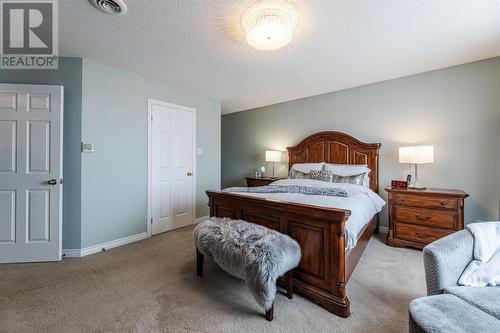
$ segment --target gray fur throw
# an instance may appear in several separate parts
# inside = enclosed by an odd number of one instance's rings
[[[293,185],[265,185],[267,186],[245,187],[234,187],[228,188],[223,190],[223,192],[231,192],[254,193],[296,193],[308,195],[320,195],[325,196],[346,197],[348,196],[347,192],[343,189],[338,188],[318,187],[313,186]]]
[[[226,272],[245,281],[247,287],[257,302],[267,311],[273,304],[277,288],[276,283],[277,278],[292,269],[298,266],[301,255],[300,247],[298,243],[288,236],[267,228],[241,220],[235,220],[227,218],[210,218],[198,224],[195,229],[193,236],[196,247],[202,254],[213,257],[214,261]]]

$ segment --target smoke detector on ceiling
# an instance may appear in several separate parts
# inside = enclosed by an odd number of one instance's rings
[[[92,4],[95,7],[99,10],[107,14],[114,15],[122,15],[126,13],[127,11],[127,7],[123,0],[89,0]]]

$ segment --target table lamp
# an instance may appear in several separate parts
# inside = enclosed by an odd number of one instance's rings
[[[399,163],[408,163],[410,168],[412,163],[414,164],[415,172],[415,176],[413,181],[409,183],[408,188],[417,189],[425,189],[425,187],[420,185],[418,179],[418,164],[425,164],[434,162],[434,146],[411,146],[407,147],[399,147]]]
[[[266,151],[266,156],[265,161],[268,162],[272,162],[273,164],[273,179],[275,176],[274,171],[275,163],[281,161],[281,156],[282,152],[280,151]]]

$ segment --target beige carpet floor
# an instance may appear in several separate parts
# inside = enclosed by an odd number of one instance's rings
[[[22,264],[0,265],[0,332],[368,332],[408,332],[407,306],[411,299],[424,295],[425,286],[421,251],[386,247],[380,235],[372,238],[346,289],[351,302],[351,316],[346,319],[339,318],[299,296],[290,301],[282,294],[277,295],[274,321],[268,323],[262,316],[262,312],[244,288],[244,283],[229,276],[207,259],[204,278],[195,277],[194,250],[191,239],[192,228],[185,228],[102,253],[76,259],[66,259],[58,263]]]

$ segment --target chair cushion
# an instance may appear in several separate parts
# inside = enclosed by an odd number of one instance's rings
[[[500,321],[486,313],[455,296],[450,294],[444,294],[419,298],[412,301],[409,306],[409,310],[411,318],[410,325],[418,325],[418,330],[413,329],[413,331],[419,331],[438,333],[445,333],[452,332],[456,333],[463,332],[492,332],[500,332]]]
[[[444,292],[448,294],[454,295],[473,306],[474,306],[494,317],[500,321],[500,287],[468,287],[460,286],[456,287],[445,288]]]

